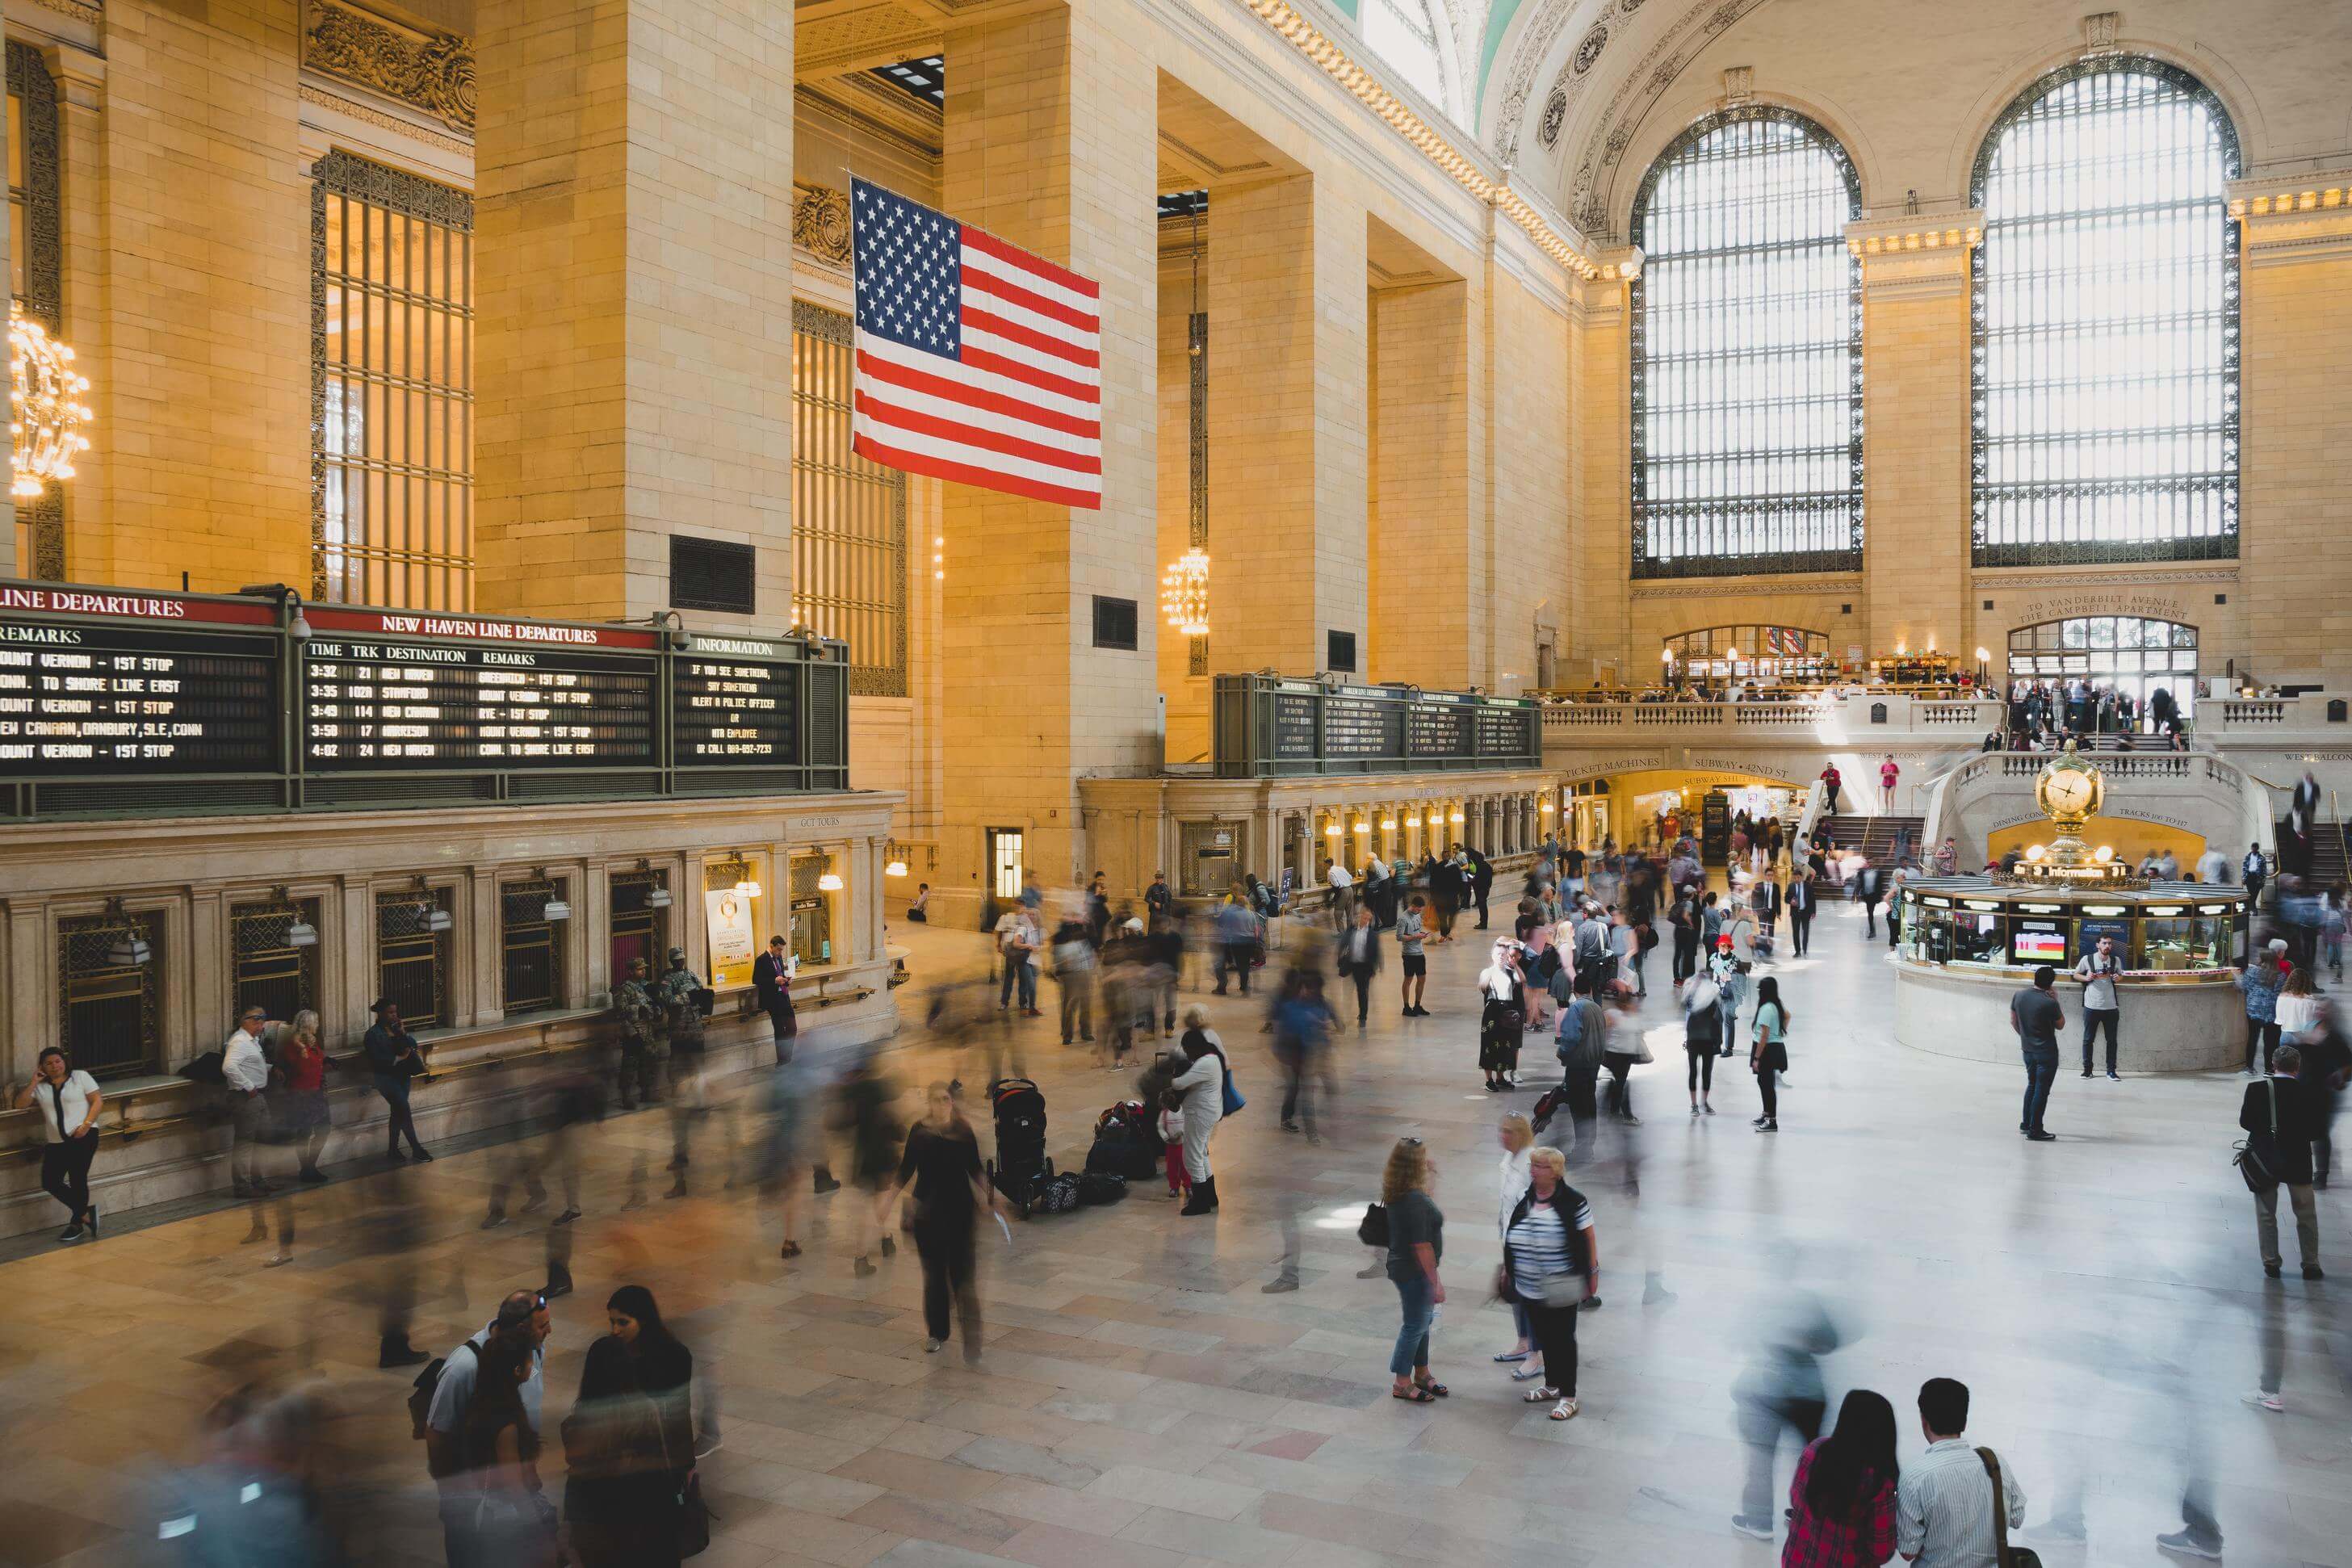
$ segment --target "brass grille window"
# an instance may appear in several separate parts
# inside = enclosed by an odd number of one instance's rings
[[[250,1005],[263,1007],[272,1020],[291,1020],[299,1010],[318,1009],[318,900],[235,905],[230,911],[234,1016]],[[290,941],[298,922],[310,930],[311,942],[297,946]]]
[[[834,963],[833,898],[821,885],[821,879],[833,868],[830,858],[823,855],[812,854],[794,857],[790,864],[791,947],[803,967],[825,966]]]
[[[472,608],[472,199],[461,192],[337,152],[317,163],[312,206],[313,451],[313,598],[428,609]]]
[[[101,1080],[161,1070],[162,1061],[159,997],[163,954],[161,917],[152,913],[110,911],[107,914],[60,921],[58,955],[62,1018],[59,1043],[70,1053],[73,1066]],[[133,942],[146,944],[145,963],[128,962]]]
[[[413,1031],[447,1026],[453,1019],[450,999],[451,948],[450,890],[446,889],[379,891],[376,896],[378,994],[398,1005],[404,1025]]]
[[[501,889],[502,1005],[508,1016],[563,1006],[565,995],[563,921],[549,919],[549,906],[567,900],[566,879],[556,879],[512,884]]]
[[[866,695],[907,695],[907,493],[905,474],[871,462],[851,451],[852,321],[839,313],[797,300],[793,307],[793,587],[794,621],[849,645],[851,691]]]
[[[615,990],[628,979],[631,962],[643,957],[654,976],[666,971],[669,925],[667,906],[652,902],[657,891],[666,901],[669,896],[666,870],[649,869],[614,873],[610,893],[611,983]]]

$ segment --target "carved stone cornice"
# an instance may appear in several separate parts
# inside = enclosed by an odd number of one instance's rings
[[[1969,252],[1982,238],[1982,213],[1970,211],[1927,217],[1917,215],[1856,220],[1844,230],[1849,253],[1862,260],[1864,293],[1876,300],[1956,298],[1966,289]]]
[[[425,32],[391,24],[371,15],[320,0],[310,0],[303,38],[302,61],[305,68],[369,89],[427,113],[453,130],[470,134],[476,122],[476,66],[472,41],[457,35]]]
[[[473,147],[472,141],[435,132],[372,105],[306,82],[299,86],[299,99],[304,103],[340,113],[383,131],[446,153],[471,157]]]
[[[2229,185],[2229,212],[2242,225],[2243,264],[2250,268],[2352,258],[2352,174],[2337,171],[2327,174],[2281,179],[2236,181]]]
[[[795,180],[793,232],[793,246],[819,264],[846,270],[852,264],[852,209],[846,194],[832,187]]]

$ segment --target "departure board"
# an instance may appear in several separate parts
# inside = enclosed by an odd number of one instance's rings
[[[656,763],[655,658],[516,647],[316,637],[303,646],[299,693],[303,767],[313,773],[368,770],[647,766]]]
[[[1475,744],[1480,757],[1513,757],[1538,751],[1530,731],[1536,715],[1523,707],[1486,707],[1475,710]]]
[[[795,664],[782,661],[792,656],[783,647],[761,639],[696,636],[685,652],[672,658],[674,764],[678,767],[795,764]]]
[[[87,774],[241,773],[276,772],[278,698],[273,642],[266,638],[216,633],[137,629],[98,622],[67,625],[0,621],[0,774],[57,777]]]
[[[1408,740],[1412,756],[1424,758],[1457,758],[1471,755],[1471,726],[1468,710],[1461,707],[1439,705],[1425,700],[1412,708],[1408,718]]]
[[[1317,732],[1318,698],[1311,693],[1280,692],[1274,697],[1275,744],[1278,757],[1308,760],[1318,755]]]
[[[1324,755],[1330,758],[1373,758],[1394,755],[1398,750],[1396,718],[1399,709],[1395,697],[1386,693],[1364,696],[1333,694],[1324,701]]]

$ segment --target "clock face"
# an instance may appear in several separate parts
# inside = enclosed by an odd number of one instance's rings
[[[2077,816],[2089,814],[2095,792],[2095,781],[2086,773],[2071,770],[2054,771],[2046,776],[2043,786],[2045,808],[2053,815]]]

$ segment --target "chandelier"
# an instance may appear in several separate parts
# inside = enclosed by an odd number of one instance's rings
[[[8,327],[12,359],[11,395],[13,495],[37,499],[49,480],[63,481],[74,478],[73,458],[91,446],[79,428],[92,419],[92,411],[79,400],[90,383],[72,368],[74,350],[50,338],[45,329],[12,303]]]
[[[1188,550],[1170,565],[1162,579],[1161,608],[1169,625],[1186,637],[1206,637],[1209,632],[1209,555],[1197,546]]]

